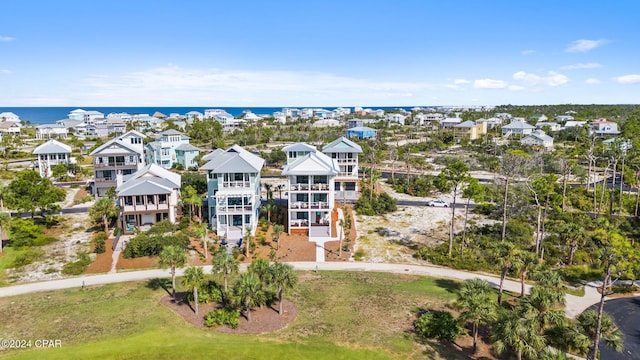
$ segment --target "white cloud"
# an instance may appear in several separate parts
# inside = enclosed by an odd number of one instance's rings
[[[586,52],[594,49],[606,43],[606,40],[586,40],[582,39],[578,40],[572,42],[566,47],[565,52],[573,53],[576,52]]]
[[[0,35],[0,42],[6,42],[13,41],[14,39],[13,37],[5,36]]]
[[[458,85],[452,84],[445,84],[444,87],[451,89],[458,89],[459,87]]]
[[[529,50],[525,50],[521,51],[521,55],[531,55],[535,53],[535,50],[533,50],[527,49]]]
[[[0,72],[0,74],[12,74],[12,71],[7,69],[1,69]]]
[[[573,64],[565,66],[560,67],[560,69],[566,70],[585,69],[589,69],[598,68],[602,67],[602,65],[598,63],[580,63],[576,64]]]
[[[486,78],[488,79],[481,79],[475,80],[473,84],[474,88],[485,89],[502,89],[506,87],[507,87],[507,83],[505,81],[501,80],[490,79]]]
[[[524,82],[531,85],[545,85],[554,87],[566,84],[570,80],[567,76],[551,71],[548,72],[548,76],[545,77],[534,74],[527,73],[523,71],[520,71],[513,74],[513,78]]]
[[[588,84],[599,84],[600,82],[600,80],[595,78],[589,78],[585,80],[585,83]]]
[[[640,83],[640,74],[631,74],[627,75],[621,76],[613,78],[615,81],[622,84],[631,84]]]
[[[96,104],[112,104],[138,106],[152,106],[160,104],[180,104],[184,106],[200,106],[214,103],[223,106],[268,106],[285,103],[295,106],[314,103],[320,106],[339,106],[362,102],[363,97],[376,104],[406,104],[413,97],[418,98],[427,96],[427,91],[442,88],[438,85],[418,82],[394,82],[338,76],[330,73],[310,72],[232,70],[212,69],[187,69],[172,65],[118,75],[96,74],[76,85],[78,94],[68,96],[83,99],[75,103]]]
[[[456,79],[452,82],[455,84],[466,84],[470,83],[470,81],[465,79]]]

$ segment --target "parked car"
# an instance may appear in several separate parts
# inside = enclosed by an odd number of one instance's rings
[[[435,199],[437,200],[432,200],[428,202],[427,201],[427,206],[434,207],[449,207],[449,203],[445,201],[440,199]]]

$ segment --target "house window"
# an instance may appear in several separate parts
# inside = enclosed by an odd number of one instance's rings
[[[227,218],[226,216],[222,216],[218,218],[219,221],[221,225],[225,225],[227,222]]]
[[[162,149],[162,156],[169,156],[170,152],[169,154],[169,150],[168,148],[166,149]]]
[[[154,195],[147,195],[147,204],[151,204],[151,205],[155,204],[155,202]]]
[[[134,156],[129,156],[129,162],[131,163],[135,163]]]
[[[243,181],[244,179],[244,174],[242,173],[235,173],[234,176],[234,180],[237,181]]]
[[[233,215],[232,222],[233,220],[232,225],[235,226],[242,226],[243,224],[242,219],[242,215]]]
[[[246,224],[250,224],[251,222],[251,215],[245,215],[245,222]]]
[[[158,196],[159,204],[166,204],[167,202],[167,195],[165,194],[161,194],[159,195]]]
[[[139,195],[137,196],[135,196],[136,201],[136,205],[143,205],[144,203],[143,196]]]
[[[133,205],[133,201],[132,196],[126,196],[125,198],[124,196],[124,201],[125,205]]]

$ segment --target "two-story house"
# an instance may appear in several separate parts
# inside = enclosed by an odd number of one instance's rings
[[[315,238],[331,238],[331,216],[335,206],[335,180],[341,171],[338,161],[320,152],[311,152],[303,156],[288,162],[281,173],[288,178],[288,234],[295,233],[307,234],[311,241]]]
[[[502,129],[502,136],[506,138],[510,136],[521,137],[529,135],[535,130],[535,126],[529,124],[522,118],[514,118],[509,124],[502,126],[501,131]]]
[[[468,120],[453,126],[453,137],[455,141],[468,140],[472,141],[479,138],[483,135],[487,133],[487,122],[476,122]]]
[[[34,165],[38,167],[39,173],[41,177],[52,177],[52,167],[61,164],[66,165],[75,163],[75,159],[70,156],[72,150],[70,146],[52,139],[35,148],[32,154],[37,155],[37,159]]]
[[[336,159],[339,167],[339,172],[335,179],[335,183],[334,187],[336,199],[342,199],[357,200],[359,187],[359,169],[358,154],[363,152],[361,146],[350,140],[344,137],[340,137],[323,147],[322,152],[332,159]]]
[[[120,174],[124,176],[131,175],[145,166],[143,154],[143,140],[146,136],[136,131],[130,131],[117,138],[109,141],[92,151],[90,155],[93,157],[94,177],[93,194],[101,198],[106,195],[107,190],[117,187],[117,175]]]
[[[119,226],[129,233],[139,226],[151,225],[163,220],[169,220],[172,224],[177,222],[180,194],[181,176],[154,164],[150,164],[130,175],[118,175],[116,193],[121,212],[119,219]]]
[[[188,168],[194,165],[180,162],[181,161],[187,161],[192,162],[193,158],[199,154],[199,150],[195,147],[186,149],[180,147],[190,154],[183,153],[183,155],[179,160],[175,150],[182,145],[189,144],[189,137],[182,133],[176,130],[171,129],[162,132],[156,135],[155,141],[148,143],[145,148],[145,159],[148,164],[153,163],[167,169],[171,168],[175,164],[180,164],[186,168]]]
[[[260,173],[265,160],[251,153],[236,144],[226,150],[218,149],[202,158],[208,161],[199,170],[206,172],[208,183],[208,205],[209,223],[219,236],[223,236],[229,240],[235,241],[243,237],[249,228],[254,235],[258,224],[259,210],[261,203],[261,180]]]

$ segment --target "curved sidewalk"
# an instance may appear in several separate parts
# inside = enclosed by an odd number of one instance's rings
[[[305,270],[309,271],[320,270],[376,271],[383,272],[400,273],[461,280],[476,278],[484,279],[496,288],[499,284],[499,277],[491,275],[468,272],[430,265],[417,265],[382,263],[345,262],[291,262],[290,264],[297,270]],[[106,274],[81,276],[72,278],[22,284],[0,288],[0,297],[11,296],[42,291],[76,288],[81,288],[83,284],[89,286],[121,282],[145,280],[170,276],[169,270],[155,269]],[[595,287],[589,285],[585,287],[585,295],[581,297],[566,294],[566,306],[565,310],[567,317],[574,318],[583,311],[600,300],[600,296]],[[506,279],[504,283],[504,289],[511,292],[519,293],[521,289],[520,282]],[[203,266],[205,273],[210,273],[212,266]],[[177,276],[183,275],[183,269],[177,269]],[[525,284],[525,291],[529,291],[531,286]],[[241,269],[246,270],[246,264],[241,264]]]

